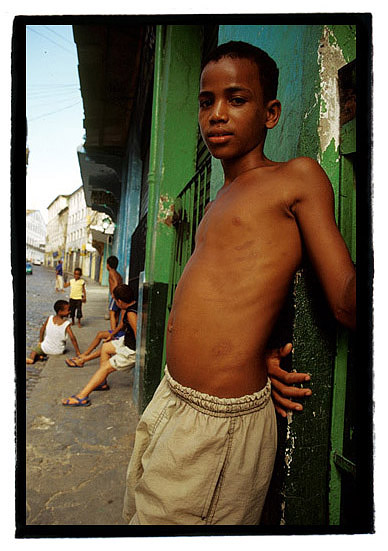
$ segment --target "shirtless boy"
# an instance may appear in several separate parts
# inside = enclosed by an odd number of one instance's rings
[[[128,469],[124,516],[130,524],[216,524],[245,525],[258,524],[272,472],[276,449],[276,421],[267,371],[266,352],[267,342],[302,257],[302,239],[318,275],[335,318],[349,328],[355,328],[355,271],[348,251],[335,223],[332,187],[316,160],[300,158],[281,163],[268,160],[263,151],[267,131],[275,127],[281,112],[280,102],[276,99],[278,71],[274,62],[261,50],[243,43],[229,43],[219,47],[206,63],[201,75],[199,101],[199,123],[202,136],[211,154],[222,161],[225,183],[209,207],[197,230],[195,250],[185,268],[176,290],[167,329],[167,366],[165,376],[139,422],[133,453]]]
[[[107,260],[107,269],[109,273],[109,287],[111,298],[109,302],[109,311],[111,330],[116,329],[118,323],[120,311],[116,303],[113,292],[115,288],[123,282],[121,274],[117,272],[118,260],[117,256],[110,256]]]

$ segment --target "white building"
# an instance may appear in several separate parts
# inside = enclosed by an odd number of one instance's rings
[[[115,228],[114,224],[107,214],[95,211],[86,205],[83,185],[69,195],[59,195],[48,207],[48,217],[45,261],[46,265],[55,267],[59,259],[63,260],[65,272],[72,274],[77,267],[81,268],[83,275],[105,284],[106,274],[104,274],[104,260],[110,253],[110,245]]]
[[[42,263],[44,262],[45,249],[46,233],[46,224],[40,211],[36,210],[26,210],[26,260]]]
[[[66,241],[66,248],[64,260],[65,271],[72,273],[76,267],[80,267],[84,275],[99,281],[101,280],[101,259],[104,254],[104,247],[95,236],[95,229],[97,228],[102,232],[106,231],[107,234],[112,234],[114,230],[114,225],[110,219],[106,214],[95,211],[86,205],[84,189],[82,185],[69,196],[68,205],[68,219]]]
[[[47,208],[48,214],[46,245],[45,264],[51,266],[55,266],[59,260],[64,258],[66,242],[68,215],[68,206],[69,196],[65,195],[59,195],[50,204]]]

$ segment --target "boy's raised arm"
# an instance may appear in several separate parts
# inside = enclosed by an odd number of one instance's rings
[[[337,320],[348,328],[355,329],[356,325],[356,274],[349,252],[336,224],[334,214],[334,194],[330,183],[326,175],[317,162],[311,159],[301,158],[294,161],[292,178],[295,183],[296,197],[295,201],[291,208],[297,219],[307,251],[323,287],[333,313]]]

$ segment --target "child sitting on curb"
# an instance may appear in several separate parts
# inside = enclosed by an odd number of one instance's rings
[[[46,355],[50,355],[63,354],[66,346],[67,336],[69,336],[75,349],[76,354],[80,354],[80,352],[76,338],[73,333],[70,326],[70,320],[67,319],[71,310],[68,302],[64,300],[59,300],[54,303],[54,308],[56,315],[52,315],[47,318],[40,330],[40,336],[38,345],[32,350],[30,355],[26,360],[26,364],[32,364]]]
[[[136,303],[133,292],[129,286],[125,284],[121,284],[113,290],[114,297],[119,308],[124,311],[123,320],[125,334],[118,339],[106,342],[102,345],[100,357],[100,366],[81,391],[74,395],[62,400],[62,405],[66,406],[79,407],[90,406],[89,396],[92,391],[99,390],[109,390],[107,379],[108,375],[115,371],[129,371],[135,366],[136,356],[137,309]]]

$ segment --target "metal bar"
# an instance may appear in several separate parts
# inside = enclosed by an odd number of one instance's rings
[[[356,475],[356,466],[353,462],[336,451],[334,451],[332,455],[332,458],[335,465],[341,470],[351,474],[351,475],[355,477]]]

